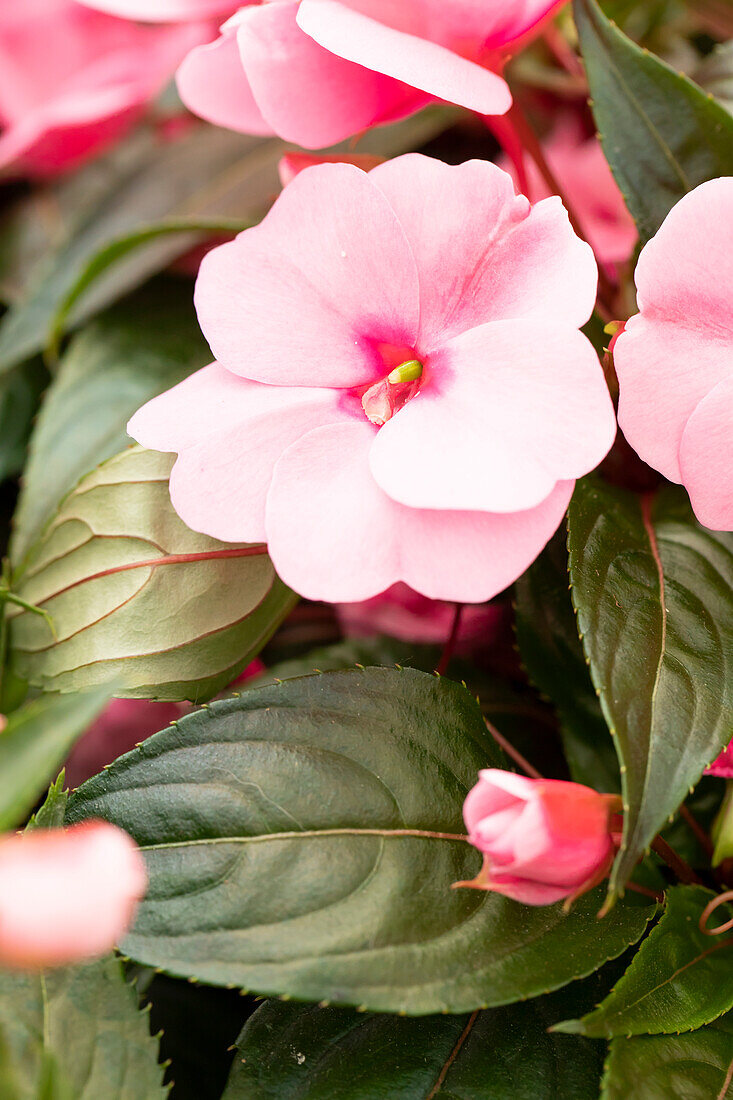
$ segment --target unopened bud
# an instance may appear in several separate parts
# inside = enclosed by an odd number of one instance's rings
[[[412,359],[404,362],[392,370],[386,380],[392,385],[396,385],[415,381],[421,377],[423,370],[423,365],[418,359]]]

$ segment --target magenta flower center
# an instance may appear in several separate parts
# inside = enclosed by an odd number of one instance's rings
[[[424,366],[411,349],[401,349],[385,348],[383,352],[383,359],[388,372],[378,381],[366,387],[360,387],[356,392],[361,401],[364,413],[369,420],[379,428],[389,420],[411,399],[418,393],[424,380]]]

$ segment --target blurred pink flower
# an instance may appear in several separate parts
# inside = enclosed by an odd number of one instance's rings
[[[213,18],[224,18],[234,13],[241,4],[234,0],[78,0],[85,6],[103,12],[131,20],[151,22],[180,22]]]
[[[702,524],[714,530],[733,530],[733,177],[724,177],[701,184],[676,204],[653,239],[642,250],[636,269],[639,313],[630,320],[614,345],[614,361],[620,389],[618,421],[629,443],[644,461],[672,481],[686,486],[695,514]]]
[[[722,778],[729,779],[733,779],[733,741],[731,741],[726,748],[722,751],[711,765],[706,770],[706,774]]]
[[[406,585],[399,582],[383,593],[365,601],[337,605],[336,611],[342,629],[347,636],[357,637],[384,634],[409,642],[425,644],[444,644],[450,636],[454,620],[456,604],[432,600],[415,592]],[[462,608],[456,649],[478,642],[489,645],[496,640],[507,620],[507,608],[502,605],[467,605]]]
[[[190,527],[226,541],[266,542],[280,576],[303,596],[340,603],[368,599],[400,580],[430,598],[482,603],[509,585],[532,562],[562,520],[576,478],[593,468],[609,450],[616,430],[613,410],[600,365],[587,339],[577,331],[593,309],[597,273],[591,249],[574,235],[559,198],[534,205],[515,195],[511,178],[491,163],[474,161],[453,168],[415,153],[387,162],[367,174],[348,164],[327,164],[304,170],[289,184],[261,225],[207,254],[198,277],[196,302],[200,323],[218,360],[137,411],[127,430],[144,446],[180,454],[170,481],[172,505]]]
[[[129,927],[137,904],[144,894],[147,883],[144,861],[138,849],[128,835],[110,823],[93,821],[65,829],[39,830],[0,838],[0,966],[23,968],[41,968],[63,965],[96,957],[109,951]]]
[[[180,68],[178,82],[181,97],[193,112],[219,125],[250,134],[276,134],[307,148],[323,148],[372,126],[397,120],[439,99],[485,114],[504,114],[512,103],[508,86],[498,73],[505,55],[557,8],[562,0],[294,0],[267,0],[243,5],[223,26],[217,41],[193,50]],[[163,9],[163,0],[157,0],[155,11]]]
[[[614,849],[611,828],[611,815],[620,804],[620,799],[572,782],[531,778],[495,769],[486,769],[479,772],[479,780],[466,797],[463,814],[470,841],[484,856],[483,868],[475,880],[455,884],[493,891],[529,905],[547,905],[580,892],[599,881],[609,869]]]
[[[47,174],[71,167],[117,140],[169,80],[188,51],[208,36],[200,23],[173,27],[144,27],[92,11],[71,0],[25,0],[0,4],[0,167],[20,173]]]
[[[302,153],[293,152],[287,154],[281,158],[278,164],[278,168],[281,185],[285,187],[304,169],[320,164],[329,163],[348,163],[367,171],[384,162],[384,158],[367,154],[332,154],[334,155]]]
[[[571,114],[561,119],[553,131],[543,143],[543,151],[548,164],[576,216],[579,225],[600,263],[609,266],[624,263],[629,259],[638,236],[635,226],[609,167],[598,138],[584,135],[577,119]],[[526,154],[524,161],[528,181],[527,196],[534,202],[553,194],[532,158]],[[510,172],[519,188],[516,170],[509,159],[503,157],[498,163]]]

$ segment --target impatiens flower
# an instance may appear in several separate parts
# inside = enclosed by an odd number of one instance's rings
[[[722,751],[711,765],[706,770],[706,774],[727,779],[733,779],[733,741],[731,741],[726,748]]]
[[[575,215],[586,240],[590,243],[599,262],[604,265],[613,266],[628,261],[638,236],[636,228],[604,155],[600,142],[596,137],[585,137],[575,116],[564,116],[543,144],[545,158]],[[527,195],[533,202],[553,194],[532,158],[526,155],[524,162],[527,179]],[[498,163],[510,171],[518,184],[516,172],[507,157]]]
[[[413,591],[406,584],[396,584],[385,592],[365,602],[339,604],[335,609],[341,626],[346,636],[359,637],[384,634],[409,642],[444,645],[452,632],[456,609],[456,604],[429,599]],[[480,643],[488,646],[496,640],[507,620],[506,607],[496,605],[470,605],[462,608],[456,650],[471,644]]]
[[[470,843],[484,854],[483,868],[476,880],[457,884],[496,892],[528,905],[546,905],[576,894],[600,881],[610,867],[614,849],[611,827],[611,814],[619,807],[620,799],[572,782],[530,778],[494,768],[479,772],[479,780],[466,797],[463,813]]]
[[[69,168],[118,139],[145,106],[165,86],[188,51],[207,37],[200,24],[166,27],[144,27],[87,9],[73,0],[25,0],[0,4],[0,168],[42,174]]]
[[[365,171],[369,171],[384,161],[385,158],[367,154],[313,154],[292,152],[287,154],[281,158],[278,164],[278,170],[281,184],[284,188],[303,170],[312,166],[325,163],[347,163],[355,165]]]
[[[510,176],[491,163],[475,161],[452,167],[419,155],[407,155],[365,173],[350,164],[326,164],[304,170],[288,185],[262,224],[207,254],[195,290],[199,320],[217,360],[139,410],[127,429],[145,447],[179,453],[170,481],[172,505],[190,527],[225,541],[266,542],[279,575],[304,597],[344,603],[371,598],[400,580],[432,599],[482,603],[506,587],[532,562],[562,520],[577,477],[594,468],[607,452],[616,433],[612,405],[595,352],[578,329],[589,316],[595,299],[596,269],[591,249],[574,235],[559,198],[534,205],[515,193]]]
[[[699,522],[714,530],[733,530],[733,177],[724,177],[701,184],[676,204],[653,239],[642,250],[636,270],[639,313],[629,321],[614,346],[614,361],[620,389],[618,421],[627,439],[642,459],[672,481],[684,484]]]
[[[558,0],[285,0],[265,0],[244,5],[222,27],[218,40],[191,52],[179,71],[178,84],[182,99],[193,112],[219,125],[251,134],[275,133],[304,147],[318,148],[330,145],[367,128],[399,119],[439,99],[485,114],[504,114],[512,104],[508,86],[498,72],[507,53],[558,6]],[[150,7],[160,11],[165,5],[159,0]],[[121,0],[115,0],[115,11],[122,8]]]
[[[40,830],[0,838],[0,966],[26,968],[59,966],[96,957],[109,951],[129,927],[137,904],[145,892],[147,879],[144,861],[133,841],[121,829],[104,822],[89,822],[66,829]]]

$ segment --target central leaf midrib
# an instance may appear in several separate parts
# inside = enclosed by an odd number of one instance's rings
[[[369,837],[383,839],[427,839],[439,841],[469,843],[466,835],[414,829],[346,828],[331,828],[333,829],[303,830],[245,836],[194,838],[178,841],[170,841],[151,844],[138,844],[142,852],[221,844],[252,844],[300,839],[308,839],[330,837]]]

